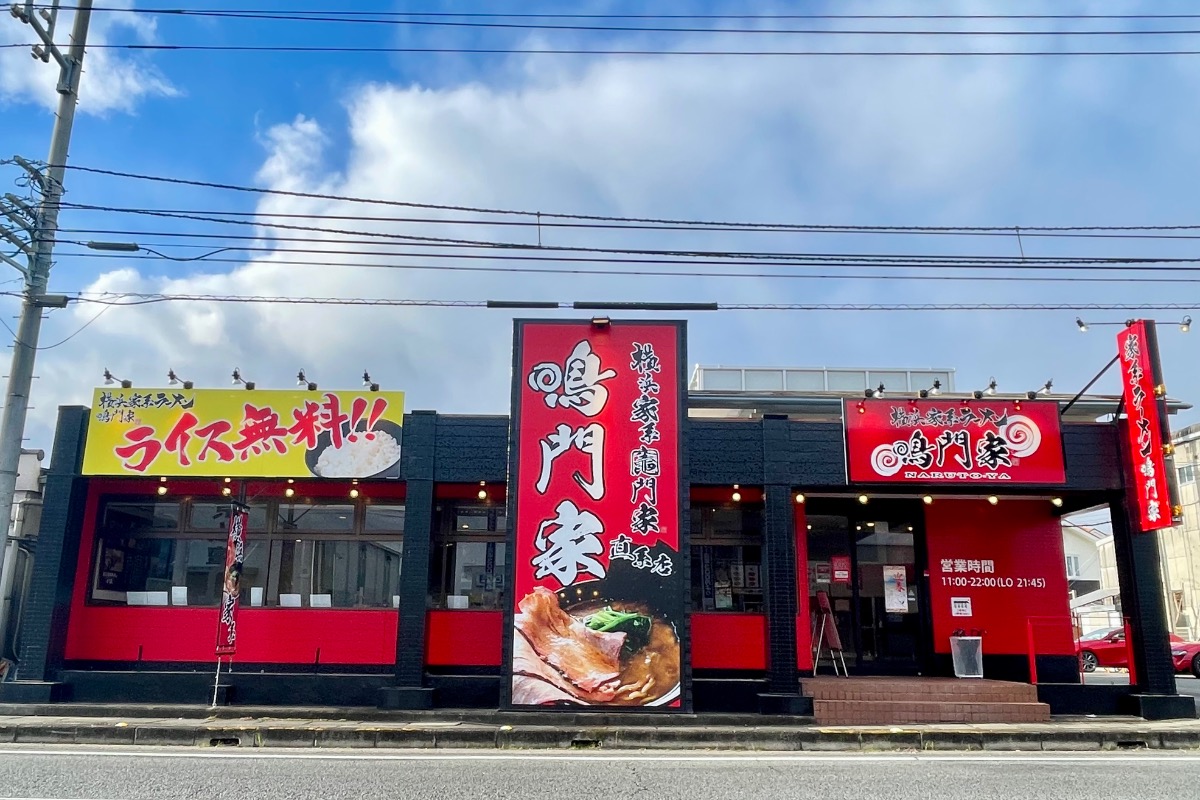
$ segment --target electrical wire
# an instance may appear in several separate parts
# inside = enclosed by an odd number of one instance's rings
[[[1189,49],[1123,50],[780,50],[603,49],[599,48],[459,47],[344,46],[330,45],[221,45],[142,43],[102,43],[89,45],[87,49],[142,52],[186,52],[328,54],[350,54],[529,55],[552,55],[690,57],[873,57],[896,58],[945,57],[1111,57],[1132,56],[1139,57],[1162,56],[1179,57],[1200,55],[1200,50]],[[0,49],[32,48],[35,42],[0,44]]]
[[[106,169],[83,165],[67,164],[66,169],[112,177],[257,194],[407,208],[499,215],[522,216],[533,219],[549,219],[687,226],[716,226],[749,230],[766,228],[786,230],[790,232],[881,233],[946,233],[976,235],[991,234],[1012,236],[1019,230],[1022,236],[1055,233],[1200,231],[1200,225],[1109,226],[898,226],[872,225],[799,225],[784,223],[742,222],[578,214],[424,203],[349,196],[324,193],[302,192]]]
[[[1151,277],[1107,277],[980,275],[915,275],[839,273],[777,273],[599,269],[474,266],[443,264],[420,264],[343,261],[289,260],[271,257],[253,263],[259,266],[280,266],[326,268],[354,268],[445,272],[590,276],[650,277],[737,279],[919,281],[1081,283],[1105,284],[1114,283],[1164,283],[1179,284],[1200,283],[1200,277],[1173,278]],[[205,263],[222,263],[248,265],[247,259],[223,257],[206,259]],[[123,258],[118,254],[77,253],[68,255],[73,258]],[[165,260],[141,256],[125,256],[137,260]],[[964,268],[957,265],[929,265],[944,268]],[[296,253],[305,251],[285,250],[276,252]],[[1189,272],[1200,271],[1198,267]],[[186,259],[165,259],[175,261]]]
[[[373,15],[381,17],[491,19],[596,19],[603,20],[626,19],[669,20],[683,19],[724,20],[744,20],[749,19],[772,20],[821,19],[836,20],[1013,20],[1177,20],[1200,19],[1200,14],[1156,13],[1091,14],[1087,13],[1055,14],[1022,13],[1010,14],[954,13],[926,14],[762,13],[677,13],[673,14],[612,12],[600,13],[518,12],[404,11],[358,11],[335,8],[320,9],[214,9],[182,10],[182,13],[214,11],[224,13],[258,14],[263,13],[296,15],[313,14],[336,16],[358,16]],[[93,12],[138,13],[174,13],[180,9],[133,8],[119,7],[92,7]],[[78,6],[62,5],[60,10],[78,10]]]
[[[409,306],[455,308],[487,308],[490,300],[455,300],[343,297],[245,296],[233,295],[144,293],[124,293],[103,297],[91,297],[78,292],[71,299],[77,302],[124,306],[146,305],[169,302],[199,302],[298,305],[370,306],[382,307]],[[750,303],[712,304],[715,310],[762,311],[1025,311],[1139,311],[1192,310],[1199,304],[1164,303],[1115,304],[1082,303],[1072,304],[1000,304],[978,303],[866,304],[756,304]],[[558,308],[568,309],[574,307],[572,302],[558,302]],[[504,301],[510,304],[504,307],[511,311],[512,301]]]
[[[1165,35],[1190,35],[1200,31],[1175,29],[1153,30],[1006,30],[1002,29],[974,30],[934,29],[924,30],[806,28],[802,29],[774,28],[685,27],[660,25],[572,24],[553,24],[532,21],[502,22],[496,20],[510,17],[490,17],[490,22],[448,17],[422,18],[404,13],[295,11],[212,9],[146,8],[122,9],[105,7],[93,8],[93,12],[118,12],[135,14],[218,19],[346,24],[496,30],[596,32],[735,34],[740,35],[788,35],[877,36],[911,35],[916,36],[994,36]],[[793,16],[790,21],[801,19],[829,21],[849,19],[843,15]],[[742,19],[768,20],[766,16],[749,16]],[[1013,18],[995,18],[990,21],[1006,21]],[[1084,18],[1073,20],[1083,22]]]

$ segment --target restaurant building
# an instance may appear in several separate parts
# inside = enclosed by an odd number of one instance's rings
[[[1178,698],[1166,636],[1156,536],[1138,532],[1124,422],[1096,422],[1118,410],[1120,397],[956,391],[951,370],[819,370],[699,368],[686,383],[682,327],[673,323],[651,362],[640,355],[624,365],[607,347],[644,347],[654,326],[622,322],[517,324],[513,417],[401,412],[400,393],[104,388],[91,407],[60,408],[15,681],[0,684],[0,699],[19,702],[207,702],[213,697],[218,621],[229,594],[231,508],[245,524],[234,587],[237,647],[226,647],[217,699],[238,704],[499,708],[529,705],[528,681],[557,698],[565,668],[548,655],[531,673],[522,661],[526,639],[544,657],[528,627],[535,585],[550,587],[564,606],[584,589],[631,619],[626,646],[635,638],[638,612],[672,627],[676,687],[647,703],[677,710],[812,713],[811,675],[938,677],[952,677],[951,638],[979,636],[984,678],[1030,684],[1053,713],[1137,713],[1149,717],[1194,716],[1191,698]],[[1130,624],[1133,671],[1130,687],[1081,686],[1071,621],[1060,517],[1103,506],[1111,509],[1124,612]],[[659,538],[640,548],[636,524],[603,544],[567,564],[545,560],[560,527],[525,522],[536,509],[535,476],[543,499],[560,500],[551,463],[560,456],[581,497],[627,496],[632,485],[634,514],[652,497]],[[663,463],[622,482],[613,470],[645,447],[627,436],[599,407],[626,402],[635,419],[651,394],[660,401],[652,438]],[[522,432],[548,413],[583,414],[607,431],[607,452],[580,428],[561,439]],[[392,438],[403,448],[363,465],[322,461],[321,452],[337,450],[341,438]],[[557,382],[537,364],[539,350],[566,343]],[[631,581],[655,581],[645,604],[619,604]],[[612,391],[580,401],[569,389],[578,376]],[[616,529],[598,499],[592,519]]]

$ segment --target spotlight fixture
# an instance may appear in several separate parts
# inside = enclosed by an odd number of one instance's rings
[[[914,526],[910,525],[908,526],[907,527],[907,531],[910,532],[910,533],[914,531]]]
[[[811,523],[808,523],[807,526],[807,530],[812,530],[813,526]]]
[[[120,384],[121,388],[127,389],[132,388],[132,382],[127,380],[117,378],[105,367],[103,374],[105,385],[112,385],[116,383]]]
[[[984,392],[975,389],[972,393],[972,397],[977,400],[983,399]]]
[[[167,374],[168,378],[168,385],[174,386],[181,384],[184,390],[192,390],[194,386],[193,382],[180,380],[173,369],[169,369]]]
[[[869,497],[864,494],[863,495],[859,495],[857,499],[859,503],[865,505],[869,502]]]
[[[864,397],[869,398],[873,398],[874,394],[873,390],[867,388],[864,392]],[[862,407],[860,403],[860,408]]]
[[[315,391],[319,388],[316,383],[309,381],[306,377],[305,372],[302,368],[297,375],[297,385],[305,388],[309,391]]]
[[[245,389],[250,390],[254,390],[255,386],[254,382],[245,381],[241,375],[239,368],[234,368],[232,375],[232,381],[233,385],[244,385]]]
[[[608,327],[611,323],[610,317],[605,316],[592,317],[591,324],[595,327],[602,327],[600,328]]]
[[[1053,505],[1056,507],[1063,507],[1063,499],[1060,497],[1055,497],[1051,499],[1052,506]]]
[[[349,497],[352,499],[357,499],[360,494],[359,490],[356,488],[352,488],[349,492]]]
[[[875,522],[869,520],[866,524],[867,526],[872,528],[875,527]]]
[[[931,386],[928,390],[922,390],[921,397],[925,397],[930,396],[935,397],[941,395],[941,384],[940,380],[934,380]]]
[[[931,495],[926,495],[922,497],[922,502],[926,505],[930,505],[933,503],[933,499]]]
[[[1025,394],[1026,399],[1031,400],[1035,400],[1039,394],[1035,391],[1027,391]]]
[[[1081,318],[1077,317],[1076,324],[1080,332],[1088,332],[1088,326]]]
[[[377,392],[381,389],[378,383],[372,381],[368,371],[364,371],[363,376],[363,385],[373,392]]]
[[[166,485],[160,485],[157,489],[157,494],[162,497],[168,493],[168,489]]]
[[[1181,322],[1179,326],[1181,332],[1189,332],[1192,320],[1190,316],[1185,316]]]
[[[223,480],[224,483],[228,484],[232,482],[232,479],[229,477],[225,477]]]
[[[477,494],[478,499],[481,501],[486,501],[488,498],[488,494],[486,488],[486,481],[480,481],[480,488]]]
[[[221,493],[223,496],[228,497],[232,494],[231,488],[227,487],[222,487]]]
[[[987,502],[992,505],[997,505],[999,501],[998,497],[994,495],[987,496]]]
[[[991,377],[989,381],[988,387],[984,390],[984,394],[988,396],[992,396],[996,395],[997,391],[997,382],[995,378]]]
[[[874,392],[874,397],[879,398],[883,398],[885,395],[885,385],[881,382]]]
[[[733,492],[731,496],[732,502],[741,502],[742,496],[739,490],[740,488],[738,484],[733,484]]]
[[[797,493],[795,496],[795,502],[802,505],[805,501],[805,495],[802,493]]]
[[[1037,394],[1045,395],[1049,395],[1051,393],[1052,385],[1052,380],[1048,380],[1041,389],[1037,390]]]
[[[290,486],[286,488],[284,493],[285,497],[292,498],[295,494],[295,490]]]

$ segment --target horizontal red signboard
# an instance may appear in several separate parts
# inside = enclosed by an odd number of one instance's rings
[[[1050,401],[873,399],[849,400],[843,401],[849,481],[857,483],[898,482],[1061,484],[1066,480],[1057,402]]]

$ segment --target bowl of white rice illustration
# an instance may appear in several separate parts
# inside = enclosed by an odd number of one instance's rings
[[[305,459],[308,469],[314,476],[322,478],[345,478],[376,479],[399,478],[402,434],[402,426],[387,420],[378,420],[370,431],[366,430],[365,421],[359,423],[352,436],[349,424],[343,426],[341,441],[335,448],[330,431],[320,433],[315,447],[306,452]]]

